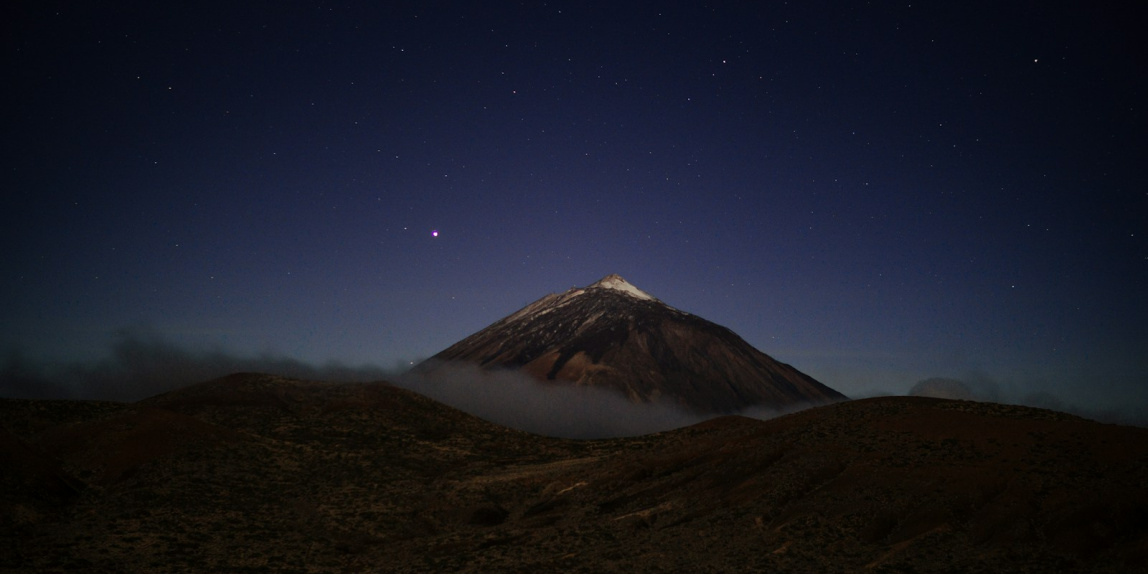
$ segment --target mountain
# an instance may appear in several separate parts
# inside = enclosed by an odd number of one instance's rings
[[[0,572],[558,572],[1148,572],[1148,429],[1102,424],[1053,411],[988,403],[914,397],[885,397],[835,403],[764,421],[729,415],[670,432],[631,438],[583,441],[539,437],[492,424],[386,383],[334,384],[239,373],[134,403],[0,400]]]
[[[671,307],[613,274],[585,288],[573,288],[561,294],[549,294],[442,351],[415,368],[415,372],[433,372],[441,362],[473,363],[485,369],[515,369],[529,374],[539,381],[591,386],[618,391],[634,402],[666,401],[698,413],[733,413],[752,406],[783,410],[799,405],[820,404],[845,399],[844,395],[757,350],[727,328]]]

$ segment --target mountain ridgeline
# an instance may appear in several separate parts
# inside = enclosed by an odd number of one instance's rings
[[[635,403],[667,402],[697,413],[732,413],[752,407],[785,410],[804,405],[828,403],[844,399],[844,395],[754,348],[731,330],[665,304],[613,274],[585,288],[573,288],[560,294],[549,294],[442,351],[416,367],[415,372],[431,373],[443,363],[464,362],[486,369],[519,370],[544,383],[582,385],[618,391]]]

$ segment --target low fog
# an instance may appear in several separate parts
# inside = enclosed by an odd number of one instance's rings
[[[617,393],[597,388],[552,384],[542,384],[525,374],[510,370],[484,371],[470,364],[440,363],[428,372],[404,374],[394,379],[394,383],[489,421],[513,428],[544,435],[571,438],[598,438],[642,435],[691,425],[711,417],[688,413],[668,404],[635,404]]]
[[[134,401],[237,372],[259,372],[303,379],[336,382],[386,381],[415,391],[492,422],[538,434],[571,438],[596,438],[639,435],[686,426],[704,419],[667,405],[634,405],[619,395],[603,390],[542,385],[513,372],[483,372],[474,367],[453,365],[437,369],[433,375],[406,374],[401,370],[368,365],[355,367],[334,363],[317,366],[281,356],[244,357],[221,349],[195,350],[181,347],[146,329],[123,329],[111,345],[109,357],[99,361],[52,364],[34,361],[18,350],[8,350],[0,367],[0,398]]]
[[[1065,412],[1101,422],[1140,426],[1148,426],[1148,409],[1142,405],[1127,405],[1121,408],[1104,408],[1088,407],[1070,403],[1048,391],[1022,391],[1000,383],[986,375],[974,374],[961,378],[935,377],[919,381],[907,392],[911,396],[915,396],[1012,404]]]
[[[239,372],[259,372],[303,379],[342,382],[363,382],[386,379],[391,373],[377,366],[352,367],[336,363],[317,366],[285,357],[270,355],[243,357],[221,349],[197,350],[183,348],[146,329],[125,329],[116,334],[107,359],[91,362],[47,363],[33,360],[17,349],[7,350],[0,366],[0,397],[36,399],[67,399],[135,401],[185,386]]]
[[[595,438],[642,435],[694,424],[710,417],[684,411],[669,404],[634,404],[615,392],[593,388],[540,384],[527,376],[511,371],[484,371],[468,365],[438,365],[428,373],[410,373],[371,365],[349,366],[333,362],[318,366],[276,355],[245,357],[223,350],[194,350],[180,347],[147,330],[122,330],[111,345],[109,357],[99,361],[52,364],[32,360],[18,350],[8,350],[0,362],[0,398],[135,401],[192,384],[239,372],[259,372],[303,379],[336,382],[388,381],[495,423],[543,435],[573,438]],[[1067,412],[1102,422],[1148,426],[1148,411],[1143,406],[1103,409],[1080,407],[1047,392],[1021,394],[981,374],[960,379],[934,378],[919,382],[909,390],[909,395],[1018,404]],[[804,408],[800,407],[779,411],[754,407],[738,414],[765,420]]]
[[[260,372],[303,379],[336,382],[389,381],[489,421],[537,434],[569,438],[598,438],[641,435],[687,426],[709,418],[665,404],[634,404],[614,392],[600,389],[541,384],[514,371],[483,371],[471,365],[442,364],[429,373],[408,373],[403,369],[388,369],[369,365],[352,367],[335,363],[317,366],[281,356],[267,355],[244,357],[222,349],[197,350],[181,347],[146,329],[123,329],[114,339],[107,358],[98,361],[55,364],[34,361],[18,350],[8,350],[0,364],[0,398],[134,401],[237,372]],[[758,418],[770,418],[784,413],[766,409],[751,409],[741,414]]]

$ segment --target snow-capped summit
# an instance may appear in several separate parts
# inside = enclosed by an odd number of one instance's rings
[[[587,288],[601,288],[617,290],[638,298],[646,300],[656,300],[656,299],[628,282],[618,274],[610,274],[591,285]]]
[[[455,361],[475,364],[484,369],[514,369],[528,374],[541,382],[601,387],[619,392],[635,402],[667,401],[698,413],[730,413],[754,406],[781,409],[799,404],[824,403],[845,398],[840,393],[757,350],[728,329],[691,314],[679,311],[612,274],[585,288],[574,287],[562,293],[551,293],[456,343],[414,369],[423,372],[433,371],[440,363]]]

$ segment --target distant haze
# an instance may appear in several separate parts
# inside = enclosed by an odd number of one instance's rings
[[[509,427],[544,435],[571,438],[595,438],[642,435],[687,426],[709,418],[686,412],[666,403],[634,404],[618,393],[593,387],[576,387],[565,384],[540,383],[523,372],[508,370],[484,370],[467,363],[441,363],[434,370],[423,373],[409,373],[394,380],[397,384],[484,419]]]
[[[317,366],[282,356],[270,355],[246,357],[221,349],[190,349],[179,346],[146,329],[121,329],[106,358],[97,361],[50,364],[32,360],[17,350],[8,350],[0,364],[0,398],[134,401],[237,372],[264,372],[303,379],[342,382],[388,381],[498,424],[544,435],[571,438],[593,438],[640,435],[686,426],[707,418],[685,412],[669,404],[634,404],[616,393],[597,389],[541,385],[529,377],[507,371],[483,372],[469,365],[443,365],[431,375],[406,374],[399,368],[388,369],[371,365],[349,366],[333,363]],[[777,412],[759,409],[744,414],[758,418],[777,416]]]
[[[98,400],[135,401],[185,386],[237,372],[261,372],[306,379],[346,382],[361,382],[384,379],[394,372],[370,365],[350,367],[335,362],[317,366],[286,357],[267,354],[253,357],[244,357],[223,349],[191,349],[179,346],[146,329],[121,329],[111,346],[109,356],[101,360],[89,362],[47,363],[31,359],[18,349],[8,349],[0,363],[0,397],[17,398],[93,399]]]
[[[89,362],[48,363],[32,359],[18,349],[8,349],[0,358],[0,398],[71,399],[133,401],[236,372],[264,372],[303,379],[342,382],[390,381],[490,421],[545,435],[582,438],[644,434],[691,424],[702,419],[666,404],[636,405],[613,393],[578,388],[541,386],[526,378],[506,372],[482,373],[470,367],[451,366],[434,377],[405,374],[405,368],[370,365],[349,366],[334,362],[315,365],[279,355],[242,356],[224,348],[194,349],[179,346],[147,329],[121,329],[105,358]],[[1106,422],[1148,426],[1148,415],[1143,408],[1082,406],[1048,391],[1027,391],[998,383],[983,374],[959,378],[934,378],[921,381],[911,389],[889,389],[887,393],[1005,402],[1059,410]],[[754,409],[740,414],[766,419],[784,413]]]
[[[984,376],[971,376],[965,379],[937,377],[926,379],[918,382],[907,392],[911,396],[916,396],[985,402],[996,402],[1028,406],[1065,412],[1104,422],[1142,426],[1148,426],[1148,410],[1143,407],[1107,408],[1088,407],[1071,403],[1047,391],[1016,392],[1004,389],[998,383]]]

